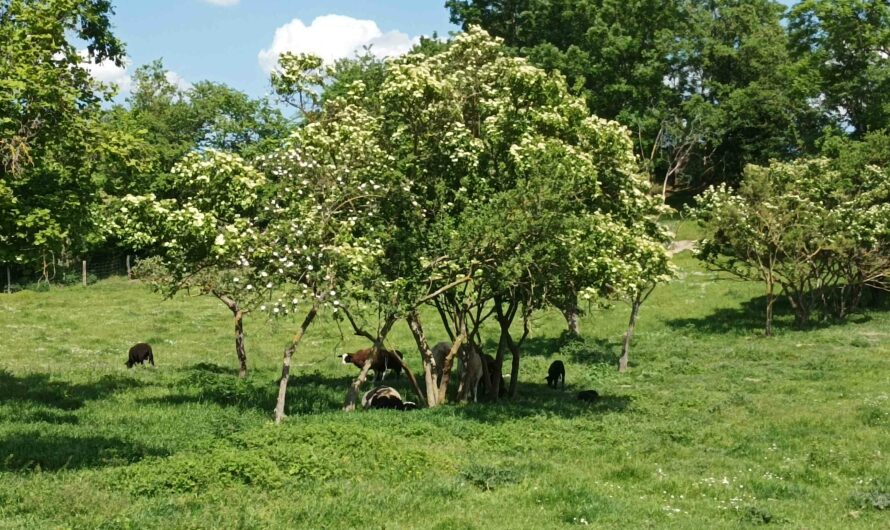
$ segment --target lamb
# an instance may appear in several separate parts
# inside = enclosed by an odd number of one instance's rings
[[[150,345],[146,343],[137,343],[129,349],[128,356],[128,360],[125,365],[129,368],[138,363],[144,366],[144,362],[148,360],[152,366],[155,366],[152,349]]]
[[[546,378],[548,386],[556,388],[559,381],[561,378],[563,389],[565,386],[565,368],[563,362],[559,360],[555,360],[550,366],[548,370],[548,375]]]
[[[395,373],[397,379],[401,373],[402,369],[401,359],[403,356],[401,352],[397,350],[381,350],[373,362],[371,368],[375,373],[374,381],[384,381],[386,370],[389,369]],[[343,364],[349,364],[351,363],[360,369],[363,369],[372,352],[372,348],[366,348],[353,353],[340,355]]]
[[[383,386],[379,386],[365,393],[362,400],[362,405],[363,409],[384,409],[407,410],[412,410],[417,408],[416,403],[408,401],[403,401],[399,393],[391,387]]]
[[[585,390],[578,393],[577,399],[583,401],[594,402],[599,399],[599,393],[595,390]]]

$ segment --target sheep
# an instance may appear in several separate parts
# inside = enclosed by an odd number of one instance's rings
[[[441,381],[443,376],[445,359],[450,351],[452,346],[452,343],[445,341],[436,344],[431,351],[436,364],[436,382],[438,385]]]
[[[470,384],[470,391],[473,396],[474,402],[477,401],[478,386],[483,374],[482,364],[482,360],[477,352],[471,350],[469,356],[469,368],[471,372],[467,380]],[[445,341],[437,343],[431,350],[436,363],[436,379],[437,383],[441,383],[444,371],[445,360],[452,347],[452,343]],[[459,358],[458,374],[463,374],[463,364]]]
[[[365,393],[362,400],[362,405],[363,409],[384,409],[407,410],[412,410],[417,408],[416,403],[408,401],[403,401],[399,393],[391,387],[383,386],[379,386]]]
[[[474,348],[470,348],[468,352],[468,362],[466,368],[470,373],[463,379],[464,369],[463,363],[459,361],[459,369],[458,373],[462,375],[461,386],[465,380],[470,384],[467,393],[472,393],[474,403],[478,401],[478,389],[479,383],[483,374],[482,360],[479,354]],[[458,391],[460,396],[462,387]]]
[[[548,375],[546,378],[548,386],[556,388],[559,381],[561,378],[563,389],[565,386],[565,367],[562,361],[558,360],[552,362],[548,370]]]
[[[372,364],[371,368],[375,373],[374,381],[384,381],[386,370],[391,369],[395,374],[397,379],[401,373],[402,369],[401,359],[403,356],[401,352],[397,350],[380,350]],[[373,348],[366,348],[355,352],[351,354],[345,354],[337,356],[342,359],[342,364],[352,364],[360,369],[364,368],[366,362],[371,355]]]
[[[128,360],[125,365],[129,368],[138,363],[144,366],[144,362],[148,360],[152,366],[155,366],[152,349],[150,345],[146,343],[137,343],[129,349],[128,356]]]
[[[599,393],[595,390],[585,390],[578,393],[577,399],[583,401],[594,402],[599,399]]]
[[[493,388],[496,381],[499,381],[499,397],[504,397],[507,393],[507,391],[504,378],[497,365],[496,359],[487,354],[482,354],[482,359],[487,368],[490,380],[489,387]]]

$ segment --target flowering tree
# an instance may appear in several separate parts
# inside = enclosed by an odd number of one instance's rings
[[[283,420],[292,356],[320,310],[327,309],[337,316],[346,314],[358,333],[371,339],[376,350],[380,349],[398,315],[391,309],[381,310],[382,318],[373,334],[360,328],[346,306],[368,302],[381,279],[381,261],[390,233],[387,204],[401,195],[406,187],[400,174],[393,170],[391,158],[379,143],[383,137],[379,118],[367,112],[359,103],[364,96],[363,86],[359,81],[341,97],[330,100],[317,112],[313,121],[294,132],[283,148],[262,160],[263,168],[277,183],[277,190],[269,205],[269,221],[248,245],[254,249],[251,281],[243,289],[256,292],[268,301],[259,308],[274,316],[302,315],[302,323],[285,350],[275,417],[277,423]],[[313,62],[296,62],[295,67],[312,67]],[[286,73],[287,78],[300,78],[299,73]],[[352,394],[358,393],[355,384]]]
[[[244,345],[243,316],[247,309],[239,302],[240,278],[247,274],[250,263],[244,256],[250,251],[243,244],[256,232],[253,224],[262,189],[266,181],[262,174],[236,155],[211,150],[201,153],[189,153],[173,170],[170,185],[180,199],[159,199],[152,194],[141,196],[128,195],[110,205],[111,214],[106,227],[107,232],[133,248],[147,251],[156,257],[141,265],[138,270],[154,286],[169,297],[182,290],[197,289],[200,294],[213,294],[233,313],[235,329],[235,348],[240,364],[239,376],[247,376],[247,359]]]
[[[760,279],[766,286],[766,335],[772,335],[773,306],[777,296],[777,286],[790,301],[799,325],[807,324],[814,309],[820,308],[838,318],[843,318],[858,305],[864,286],[887,290],[890,286],[890,174],[875,166],[865,166],[855,173],[841,173],[828,158],[783,163],[774,162],[770,167],[748,166],[740,189],[734,192],[725,187],[711,188],[700,197],[694,213],[705,229],[705,237],[700,243],[699,257],[713,267],[747,279]]]
[[[462,276],[469,281],[440,292],[431,300],[456,346],[445,360],[445,374],[456,351],[482,350],[481,325],[488,317],[497,317],[501,330],[497,360],[499,370],[507,349],[513,354],[511,391],[515,393],[522,339],[514,340],[509,331],[514,318],[521,315],[526,324],[531,313],[549,303],[561,303],[579,291],[605,292],[607,285],[624,285],[664,279],[662,274],[645,274],[652,262],[667,263],[655,220],[659,201],[647,196],[647,181],[633,154],[633,145],[626,130],[615,123],[590,116],[583,101],[570,94],[563,79],[510,56],[500,41],[477,28],[471,28],[436,53],[412,53],[390,64],[379,95],[384,127],[396,168],[409,179],[411,203],[405,203],[394,228],[399,234],[385,254],[399,264],[391,281],[405,280],[406,289],[422,286],[425,293],[436,292]],[[627,232],[631,247],[636,242],[653,252],[639,252],[637,266],[626,266],[611,247],[590,238],[601,220],[610,220],[603,230],[611,237]],[[417,312],[408,312],[408,320],[424,359],[428,403],[441,403],[448,380],[438,382],[438,396],[430,391],[435,366]],[[418,300],[417,294],[397,299]]]

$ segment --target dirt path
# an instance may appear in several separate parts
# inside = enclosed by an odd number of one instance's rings
[[[673,255],[686,250],[694,250],[696,241],[692,240],[679,240],[672,242],[668,249],[669,254]]]

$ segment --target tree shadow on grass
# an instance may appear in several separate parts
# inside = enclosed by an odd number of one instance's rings
[[[22,405],[31,404],[71,411],[81,408],[87,401],[103,399],[119,391],[141,386],[140,382],[133,379],[107,375],[93,382],[85,383],[71,383],[64,381],[51,381],[49,374],[29,374],[22,376],[15,375],[4,370],[0,370],[0,404],[13,404]]]
[[[279,381],[263,377],[240,379],[229,370],[218,370],[211,365],[202,363],[183,369],[184,376],[176,386],[176,394],[145,400],[145,402],[164,405],[205,404],[259,411],[269,415],[275,408]],[[454,407],[457,413],[479,421],[502,421],[530,416],[547,415],[570,417],[593,413],[619,412],[628,408],[631,398],[624,396],[603,396],[595,404],[576,400],[576,391],[552,389],[543,384],[519,382],[519,398],[514,401],[505,399],[497,403],[486,402],[483,397],[478,404]],[[347,390],[354,379],[354,373],[338,377],[330,377],[317,372],[291,375],[288,387],[286,414],[290,416],[307,415],[338,411],[342,409]],[[395,387],[406,400],[418,401],[404,375],[397,380],[388,377],[382,384]],[[369,381],[362,388],[363,393],[375,387],[376,383]],[[455,382],[448,396],[453,397],[456,387]]]
[[[537,357],[548,358],[552,357],[571,361],[575,363],[594,364],[617,364],[619,354],[618,345],[602,338],[584,337],[575,337],[564,333],[559,337],[531,337],[525,340],[521,347],[521,357]],[[485,346],[487,352],[496,352],[497,344],[489,340]],[[511,356],[509,352],[505,357],[504,365],[508,368],[511,361]]]
[[[97,436],[71,436],[30,432],[24,433],[21,432],[3,435],[0,440],[0,471],[22,472],[35,470],[54,471],[65,469],[78,469],[125,465],[138,461],[148,456],[168,456],[167,452],[121,439]]]
[[[278,380],[252,376],[242,379],[237,376],[235,371],[207,363],[200,363],[180,370],[185,374],[175,387],[176,393],[167,396],[146,400],[146,402],[170,405],[178,405],[188,403],[209,403],[225,407],[235,407],[247,410],[251,409],[271,413],[276,404],[278,391]],[[318,372],[308,373],[292,373],[289,379],[286,408],[286,414],[291,415],[313,414],[338,410],[342,407],[347,390],[354,378],[354,374],[337,377],[328,377]],[[396,387],[401,393],[403,386],[407,392],[407,380],[403,375],[397,383],[388,378],[385,383]]]
[[[79,419],[75,412],[67,411],[48,410],[40,408],[35,408],[26,403],[21,406],[12,406],[0,412],[0,423],[10,423],[27,424],[44,423],[58,425],[74,425],[79,423]]]
[[[537,416],[553,416],[563,418],[574,418],[579,416],[626,412],[632,404],[632,397],[619,395],[601,394],[599,399],[594,402],[581,401],[577,399],[577,391],[569,390],[555,390],[542,384],[520,382],[518,389],[519,396],[514,400],[503,398],[496,403],[484,402],[455,407],[455,413],[468,419],[484,423],[496,423]]]
[[[669,319],[665,321],[666,325],[676,330],[692,329],[701,333],[712,334],[741,334],[762,333],[765,327],[766,307],[767,300],[766,296],[758,296],[742,303],[736,307],[715,309],[710,315],[697,318],[681,318]],[[856,313],[843,320],[825,317],[821,318],[818,314],[814,314],[810,322],[803,328],[796,326],[792,309],[786,298],[778,298],[774,305],[774,313],[773,326],[778,329],[812,330],[825,328],[850,322],[857,323],[864,323],[871,320],[871,316],[865,313]],[[870,310],[881,310],[873,306]]]

